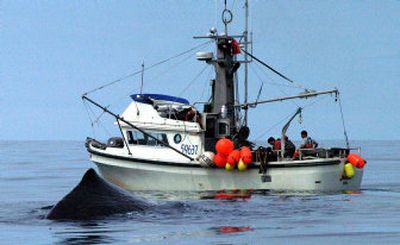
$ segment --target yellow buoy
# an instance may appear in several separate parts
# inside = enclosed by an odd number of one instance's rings
[[[227,171],[232,171],[234,169],[235,165],[232,165],[228,163],[226,163],[225,168]]]
[[[247,165],[244,163],[242,159],[240,159],[238,165],[238,170],[241,171],[245,171],[247,169]]]
[[[344,166],[344,174],[346,178],[351,178],[355,175],[355,171],[353,165],[350,163],[346,163]]]

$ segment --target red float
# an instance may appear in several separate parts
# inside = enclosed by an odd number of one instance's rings
[[[217,153],[220,153],[227,156],[228,155],[234,150],[234,145],[232,141],[228,139],[224,138],[225,139],[220,139],[216,144],[216,149]]]
[[[242,158],[244,163],[247,164],[251,163],[252,161],[252,156],[245,156]]]
[[[252,162],[252,153],[250,149],[251,148],[246,147],[242,147],[240,151],[240,156],[245,164],[248,164]]]
[[[236,164],[240,159],[240,151],[238,150],[234,150],[228,155],[227,162],[232,165],[236,165]]]
[[[351,164],[357,168],[362,169],[366,163],[366,162],[363,158],[356,154],[352,153],[350,153],[347,158],[347,159]]]
[[[225,166],[227,162],[227,157],[224,155],[219,153],[215,155],[214,160],[215,165],[219,168],[225,168]]]

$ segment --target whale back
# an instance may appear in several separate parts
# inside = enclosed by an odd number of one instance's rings
[[[108,182],[99,176],[94,169],[89,169],[84,175],[78,185],[51,209],[46,218],[53,220],[78,220],[93,219],[99,217],[115,214],[124,213],[135,211],[142,211],[151,206],[149,203],[118,187]]]

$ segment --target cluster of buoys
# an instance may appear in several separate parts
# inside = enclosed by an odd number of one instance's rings
[[[247,169],[247,164],[252,163],[252,153],[249,147],[243,147],[239,149],[234,149],[234,145],[232,140],[224,138],[217,141],[216,146],[215,146],[217,154],[215,155],[213,160],[216,166],[220,168],[224,168],[228,171],[232,171],[237,165],[238,171],[243,171]]]
[[[348,178],[348,179],[352,178],[355,174],[355,168],[357,168],[361,169],[365,166],[366,162],[366,160],[354,153],[350,153],[347,157],[347,163],[345,163],[344,168],[344,177]]]

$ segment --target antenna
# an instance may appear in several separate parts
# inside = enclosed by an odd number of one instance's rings
[[[142,67],[141,74],[141,79],[140,94],[144,93],[143,92],[144,77],[144,62],[143,60],[141,67]]]
[[[228,30],[227,25],[232,22],[233,16],[232,12],[228,9],[227,8],[227,0],[225,0],[224,5],[225,3],[225,7],[222,13],[222,20],[224,24],[225,28],[225,35],[228,36]]]

